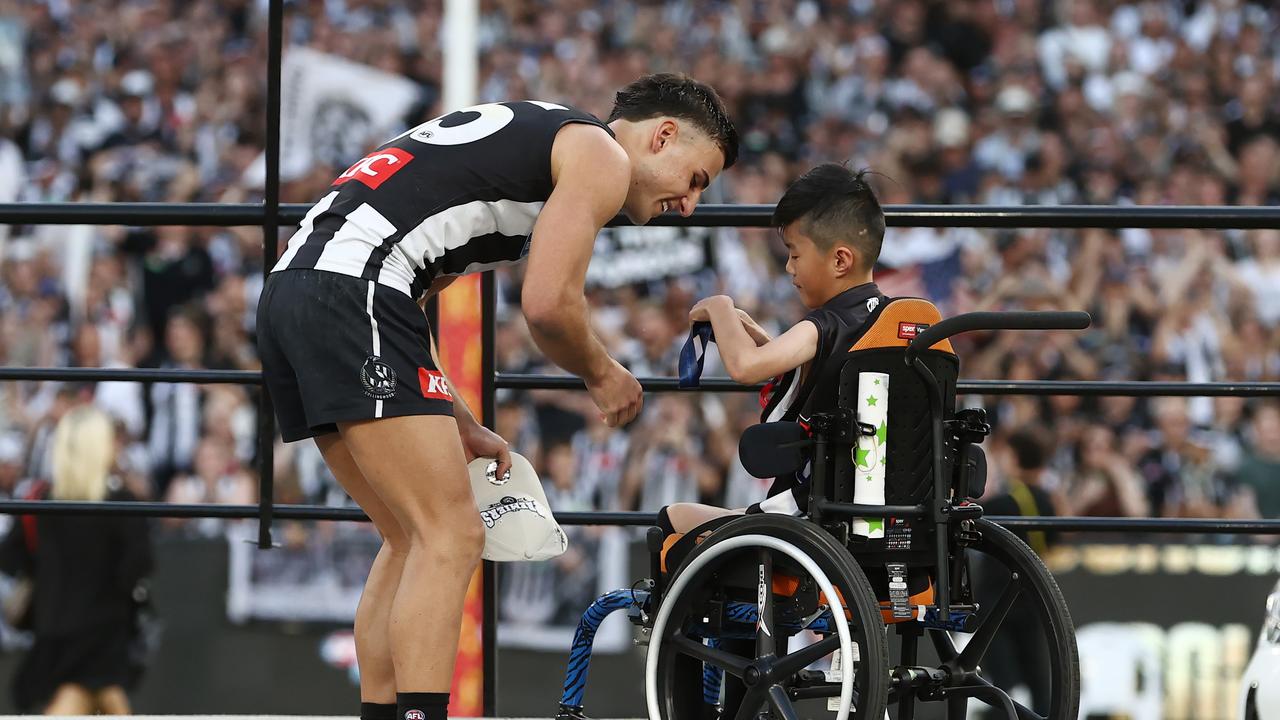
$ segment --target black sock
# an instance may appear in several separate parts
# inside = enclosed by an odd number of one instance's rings
[[[361,702],[360,713],[360,720],[397,720],[397,705],[394,703],[379,703]]]
[[[447,716],[450,694],[446,693],[397,693],[397,720],[447,720]]]

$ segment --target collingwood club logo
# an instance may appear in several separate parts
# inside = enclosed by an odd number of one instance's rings
[[[487,529],[492,529],[502,517],[510,513],[521,511],[530,511],[542,518],[548,517],[540,507],[537,501],[531,498],[522,498],[518,499],[512,496],[504,496],[497,502],[491,504],[479,513]]]
[[[392,397],[395,393],[397,376],[394,370],[378,356],[369,356],[364,363],[360,370],[360,379],[366,395],[376,399],[387,399]]]

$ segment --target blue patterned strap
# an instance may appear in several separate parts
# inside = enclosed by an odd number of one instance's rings
[[[695,322],[692,327],[688,338],[681,351],[679,362],[679,380],[678,387],[682,389],[698,387],[708,345],[716,340],[710,322]]]

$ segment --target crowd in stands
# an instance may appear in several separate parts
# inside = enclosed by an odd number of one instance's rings
[[[870,168],[882,204],[1276,205],[1280,196],[1280,9],[1244,0],[670,0],[486,0],[481,3],[480,101],[530,98],[569,104],[607,117],[614,89],[647,72],[682,71],[708,82],[721,93],[743,138],[742,159],[713,185],[704,202],[773,203],[797,174],[824,160]],[[0,133],[0,202],[260,202],[266,119],[266,2],[246,0],[0,0]],[[1085,309],[1095,320],[1087,332],[973,334],[957,341],[965,379],[1280,381],[1280,231],[893,228],[887,232],[876,278],[885,294],[927,296],[947,315],[976,309]],[[263,270],[261,228],[71,226],[0,227],[0,366],[256,369],[254,313]],[[1063,515],[1280,518],[1280,406],[1274,398],[965,396],[962,404],[985,407],[993,420],[991,492],[1014,472],[1006,437],[1013,428],[1036,427],[1047,462],[1041,481]],[[666,503],[697,500],[740,507],[760,498],[768,484],[748,476],[737,463],[736,438],[760,413],[753,393],[649,395],[641,418],[622,432],[603,427],[582,392],[500,392],[496,426],[541,472],[555,508],[651,511]],[[225,384],[2,382],[0,386],[0,494],[20,494],[24,479],[47,476],[51,430],[70,408],[90,402],[111,413],[123,439],[118,477],[136,496],[180,503],[257,501],[256,391]],[[804,315],[784,270],[786,252],[776,234],[764,229],[720,229],[699,234],[706,260],[694,271],[589,287],[595,330],[636,376],[672,376],[694,301],[725,292],[774,334]],[[421,96],[389,136],[441,113],[443,3],[408,0],[299,0],[285,3],[286,41],[409,78]],[[347,503],[310,443],[276,447],[276,501]],[[498,369],[511,372],[555,372],[533,345],[519,313],[520,267],[499,274]],[[364,148],[347,159],[291,171],[282,186],[283,202],[310,203]],[[217,535],[225,522],[173,521],[171,532]]]

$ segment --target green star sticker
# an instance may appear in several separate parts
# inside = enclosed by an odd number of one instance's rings
[[[867,402],[868,406],[876,406],[877,398],[873,395],[868,397]]]
[[[876,434],[877,442],[882,445],[886,443],[887,429],[886,423],[882,421],[881,425],[876,430]]]
[[[879,461],[882,466],[885,465],[886,465],[886,458],[882,456]]]
[[[872,480],[872,476],[868,475],[864,478],[867,482],[871,482]]]
[[[873,385],[877,386],[881,384],[881,382],[879,378],[877,378],[873,380]]]
[[[855,464],[859,467],[866,467],[868,464],[868,460],[869,450],[858,447],[855,450]]]

